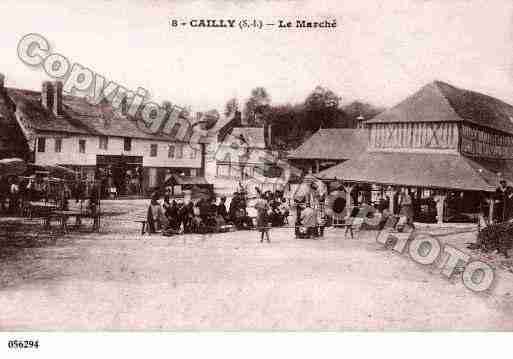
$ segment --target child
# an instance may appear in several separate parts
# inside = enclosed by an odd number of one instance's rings
[[[269,230],[268,219],[268,215],[269,207],[267,201],[262,197],[257,200],[255,207],[257,211],[257,227],[261,234],[261,238],[260,243],[264,242],[264,236],[269,244],[270,243]]]
[[[351,239],[354,239],[353,226],[356,218],[359,212],[359,207],[355,206],[354,206],[349,214],[346,218],[346,229],[344,234],[344,238],[346,238],[348,233],[351,235]]]

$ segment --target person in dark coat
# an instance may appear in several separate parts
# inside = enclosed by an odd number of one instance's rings
[[[509,186],[505,180],[501,180],[496,190],[496,199],[498,200],[496,209],[496,214],[495,216],[497,221],[502,222],[507,221],[511,219],[513,214],[513,187]]]
[[[186,204],[178,208],[178,215],[180,224],[182,224],[183,222],[184,233],[191,233],[193,230],[194,207],[194,203],[191,201]]]
[[[228,213],[226,207],[226,197],[221,197],[219,205],[217,207],[217,215],[222,217],[225,221],[228,219]]]
[[[238,192],[235,192],[233,197],[231,201],[230,200],[229,211],[229,217],[231,221],[235,223],[237,218],[237,210],[239,205],[240,199]]]
[[[257,201],[255,205],[255,209],[257,210],[257,229],[261,234],[260,241],[261,243],[266,239],[268,243],[270,243],[269,230],[269,216],[268,218],[269,207],[268,203],[264,196],[261,196]]]
[[[148,228],[150,233],[154,233],[158,230],[164,227],[164,212],[161,205],[158,201],[158,196],[152,196],[152,197],[147,213],[147,218]]]

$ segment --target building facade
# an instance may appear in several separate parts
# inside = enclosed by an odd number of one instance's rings
[[[127,106],[122,104],[120,110],[116,109],[106,100],[96,105],[89,103],[83,98],[63,95],[61,82],[44,82],[40,92],[2,87],[2,94],[9,104],[10,114],[26,144],[27,158],[37,165],[59,165],[69,167],[81,173],[83,177],[91,180],[99,176],[111,186],[116,187],[120,193],[133,194],[145,193],[160,185],[173,174],[182,174],[188,176],[204,176],[205,157],[204,143],[193,145],[186,141],[176,141],[175,136],[162,133],[153,134],[143,130],[137,119],[128,114]]]
[[[352,188],[349,184],[374,184],[391,190],[390,199],[398,187],[415,188],[420,195],[424,189],[438,193],[442,204],[436,208],[443,212],[445,208],[443,204],[447,196],[458,196],[456,212],[476,212],[483,209],[483,197],[487,197],[490,204],[490,212],[493,212],[493,194],[500,180],[513,181],[513,106],[495,98],[476,92],[459,88],[443,82],[436,81],[427,85],[397,105],[383,112],[367,122],[368,136],[367,150],[359,157],[345,162],[321,172],[320,176],[325,179],[338,179],[348,184],[348,188]],[[443,213],[437,213],[438,221],[444,219]]]
[[[212,176],[216,181],[219,191],[234,192],[242,185],[251,183],[256,184],[263,189],[275,190],[284,186],[291,172],[291,168],[285,160],[285,156],[271,149],[272,135],[271,126],[252,127],[242,124],[240,111],[236,113],[216,130],[215,140],[209,144],[209,159]]]

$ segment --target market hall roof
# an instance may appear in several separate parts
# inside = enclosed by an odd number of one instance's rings
[[[425,122],[467,122],[513,135],[513,106],[493,97],[469,90],[461,89],[441,81],[435,81],[424,86],[418,91],[395,106],[368,120],[365,124],[386,123]]]
[[[366,152],[356,159],[350,160],[320,172],[318,176],[326,180],[334,179],[352,182],[431,188],[438,188],[460,190],[494,192],[498,182],[498,171],[506,179],[513,180],[513,160],[475,160],[456,154],[416,153],[376,152]]]
[[[315,133],[300,146],[289,154],[288,159],[316,159],[335,160],[350,159],[358,156],[366,150],[368,133],[364,130],[358,129],[333,129],[320,129]]]

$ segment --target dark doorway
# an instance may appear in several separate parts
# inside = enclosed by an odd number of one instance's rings
[[[101,172],[101,179],[107,194],[111,192],[112,187],[116,189],[117,194],[122,195],[141,195],[143,156],[106,155],[97,155],[97,169],[100,174]]]

